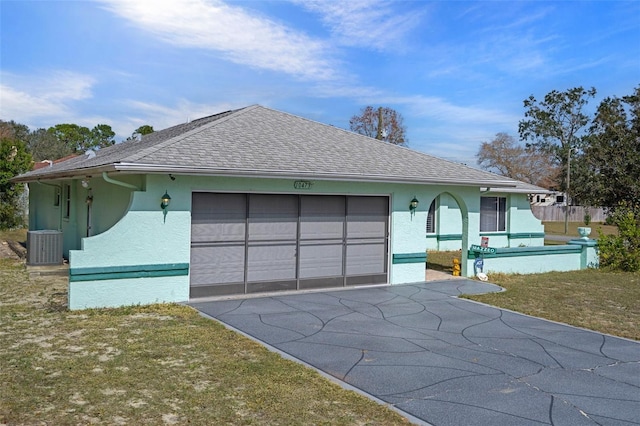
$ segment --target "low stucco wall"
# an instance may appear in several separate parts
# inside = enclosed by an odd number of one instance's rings
[[[530,247],[520,247],[496,249],[495,253],[481,253],[469,250],[466,257],[468,276],[474,276],[474,266],[475,260],[479,257],[483,258],[483,272],[488,275],[492,273],[506,273],[529,274],[556,271],[569,271],[590,268],[597,268],[599,264],[596,240],[572,240],[566,245]]]

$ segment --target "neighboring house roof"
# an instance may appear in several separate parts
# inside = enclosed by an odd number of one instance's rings
[[[89,176],[105,172],[138,173],[165,173],[220,176],[276,177],[302,179],[327,179],[331,180],[469,185],[494,188],[503,187],[513,190],[524,184],[511,179],[432,156],[290,114],[256,105],[203,118],[146,135],[139,141],[127,141],[96,151],[95,155],[84,155],[18,176],[13,181],[26,182],[42,179],[59,179],[77,176]]]
[[[72,154],[52,161],[50,160],[43,160],[34,164],[32,170],[38,170],[43,168],[50,167],[54,164],[56,164],[65,161],[69,159],[74,158],[80,156],[77,154]]]

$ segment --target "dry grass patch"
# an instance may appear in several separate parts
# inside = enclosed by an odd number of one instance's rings
[[[429,250],[427,254],[427,268],[435,270],[450,273],[452,273],[453,261],[454,257],[461,261],[461,251],[433,251]]]
[[[164,305],[70,312],[66,310],[66,279],[50,277],[30,281],[21,262],[0,260],[0,333],[3,343],[0,347],[0,383],[0,424],[319,424],[361,424],[382,425],[407,424],[406,420],[393,411],[353,392],[344,390],[312,370],[290,361],[200,315],[191,308],[178,305]]]

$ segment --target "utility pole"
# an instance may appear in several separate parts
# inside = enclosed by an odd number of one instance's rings
[[[568,234],[568,229],[569,207],[569,202],[570,180],[570,176],[571,154],[572,148],[569,146],[567,158],[567,172],[566,181],[565,204],[565,219],[564,230],[565,234]]]
[[[381,140],[383,140],[384,136],[384,131],[383,114],[382,107],[379,107],[378,112],[378,127],[377,132],[376,139]]]

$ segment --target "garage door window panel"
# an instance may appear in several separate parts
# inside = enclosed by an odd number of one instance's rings
[[[291,195],[251,195],[249,202],[249,219],[247,275],[248,282],[263,281],[296,280],[296,256],[298,213],[298,197]]]
[[[299,275],[301,279],[342,276],[343,272],[345,215],[345,196],[301,196],[300,220]]]

